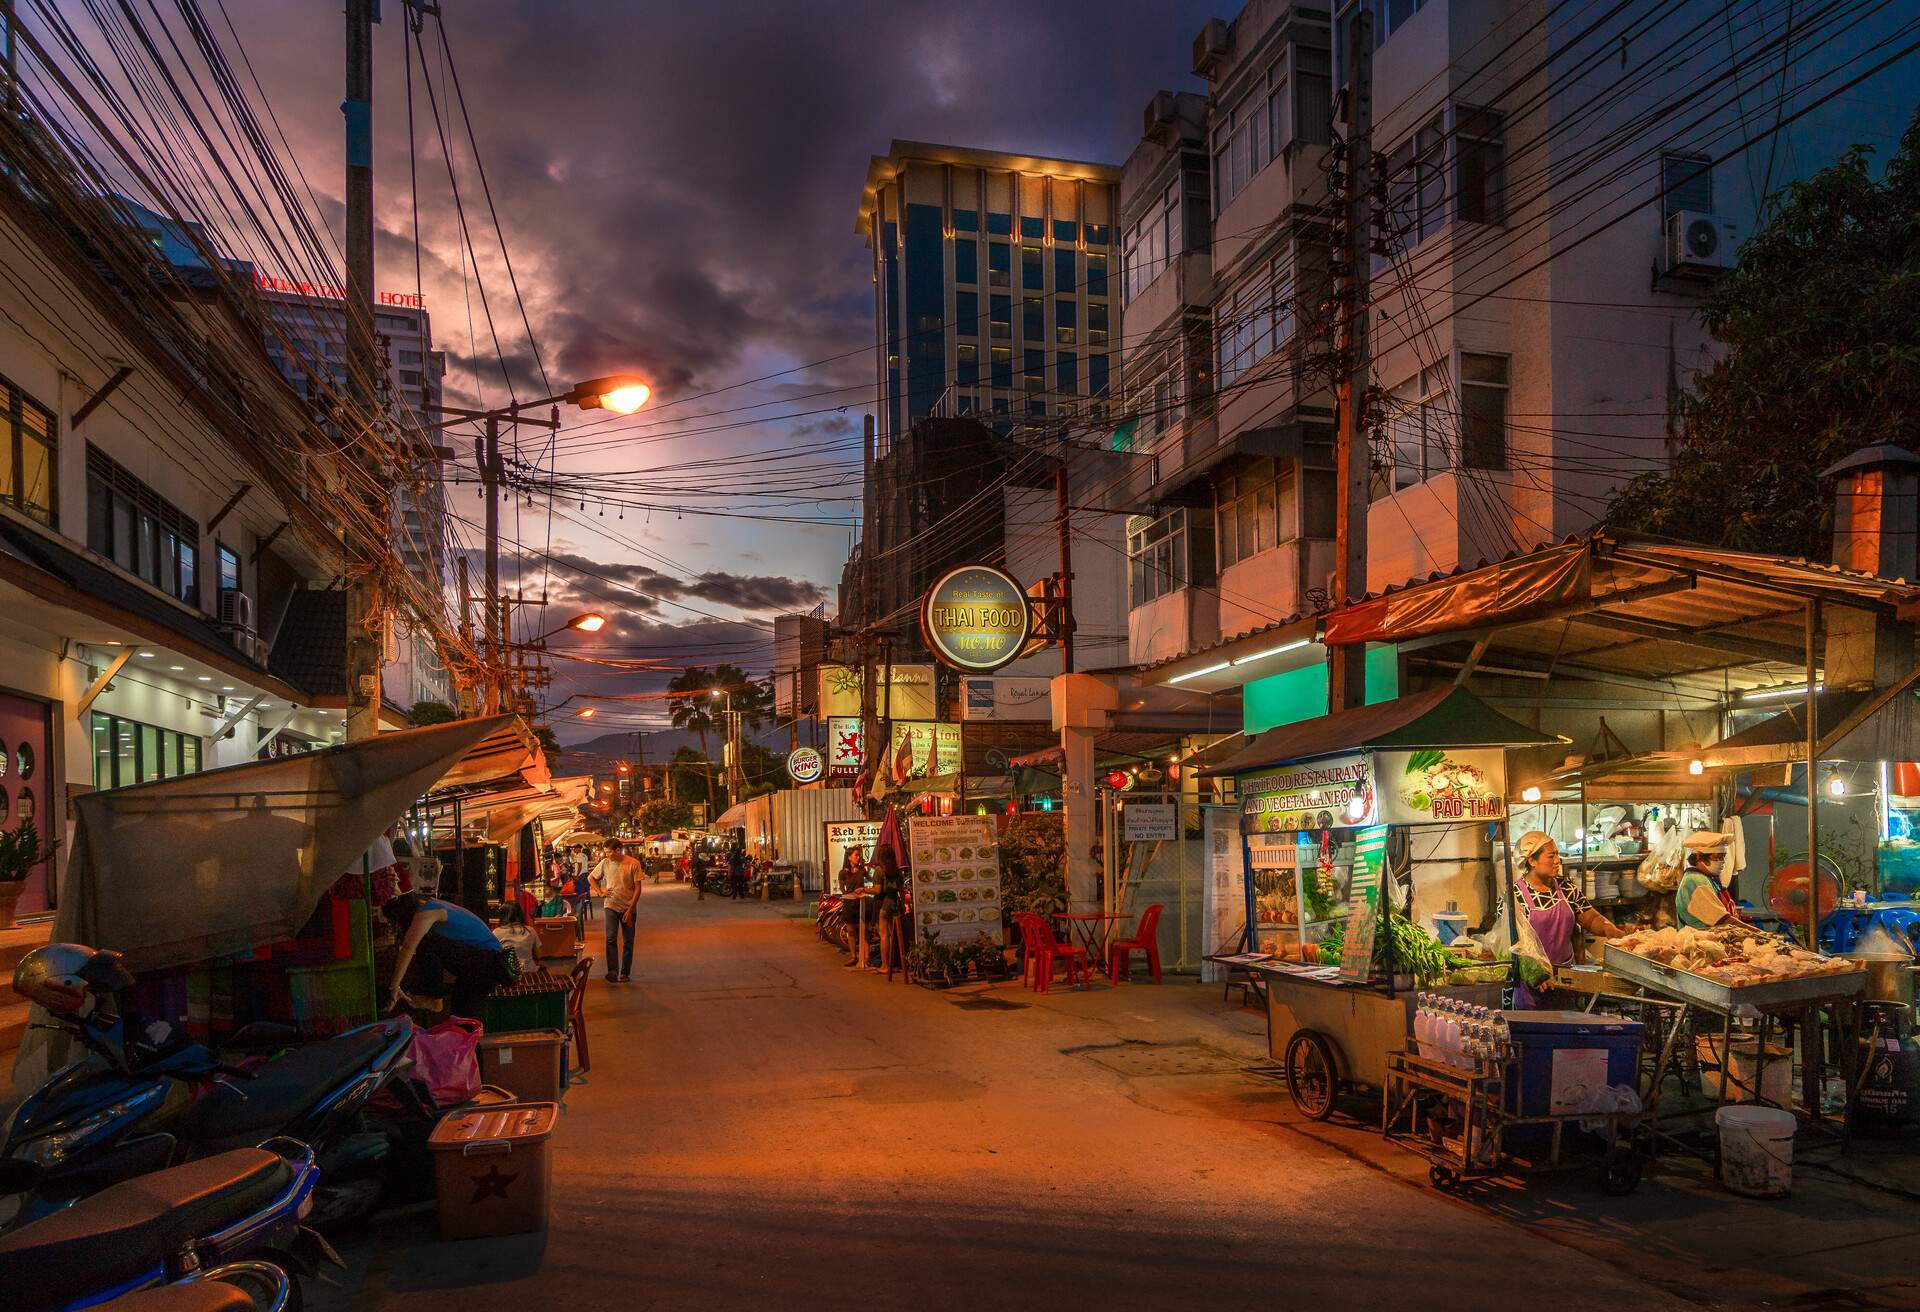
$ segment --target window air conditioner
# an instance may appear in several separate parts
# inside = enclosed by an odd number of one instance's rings
[[[1710,273],[1732,268],[1737,237],[1732,225],[1719,217],[1694,211],[1681,210],[1669,215],[1666,220],[1661,271],[1667,274]]]
[[[254,603],[251,597],[240,589],[224,588],[218,592],[218,623],[250,633],[256,629]]]

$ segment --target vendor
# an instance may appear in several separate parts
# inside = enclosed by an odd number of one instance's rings
[[[512,949],[501,943],[480,917],[458,905],[415,893],[404,893],[383,904],[381,912],[401,936],[387,1009],[415,1002],[401,987],[411,967],[420,966],[417,987],[433,996],[448,996],[451,1014],[481,1020],[484,1001],[496,987],[512,982],[519,974]]]
[[[1732,837],[1727,833],[1710,830],[1696,830],[1683,841],[1687,856],[1687,868],[1675,890],[1675,911],[1678,925],[1702,930],[1727,921],[1744,923],[1729,889],[1734,874],[1728,856]]]
[[[1572,964],[1575,960],[1574,927],[1603,938],[1619,938],[1623,931],[1593,906],[1564,867],[1555,842],[1548,834],[1535,830],[1522,835],[1514,846],[1516,863],[1515,898],[1550,964],[1556,968]],[[1539,1007],[1539,996],[1523,982],[1516,987],[1516,1006],[1523,1008]]]

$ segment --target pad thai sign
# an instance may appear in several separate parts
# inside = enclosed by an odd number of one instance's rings
[[[1244,833],[1309,831],[1386,823],[1398,824],[1467,823],[1502,819],[1505,814],[1504,752],[1497,749],[1431,749],[1353,753],[1254,773],[1239,779]]]

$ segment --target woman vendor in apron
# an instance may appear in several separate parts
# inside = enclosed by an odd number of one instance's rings
[[[1624,932],[1592,906],[1563,867],[1554,839],[1542,831],[1531,831],[1519,837],[1514,847],[1516,870],[1514,893],[1518,913],[1525,915],[1550,964],[1557,968],[1575,961],[1574,934],[1575,927],[1605,938],[1617,938]],[[1542,1007],[1541,995],[1522,981],[1516,985],[1515,1006],[1524,1010]]]
[[[1710,830],[1697,830],[1686,837],[1687,869],[1675,890],[1675,910],[1677,923],[1685,928],[1705,929],[1726,921],[1745,923],[1728,888],[1733,876],[1728,856],[1732,838],[1726,833]]]

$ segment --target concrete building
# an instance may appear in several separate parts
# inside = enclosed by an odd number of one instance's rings
[[[871,159],[855,226],[872,253],[878,352],[879,444],[882,454],[916,422],[930,415],[981,415],[1003,432],[1016,424],[1087,413],[1110,387],[1117,328],[1113,231],[1118,170],[1107,165],[895,140],[888,155]]]

